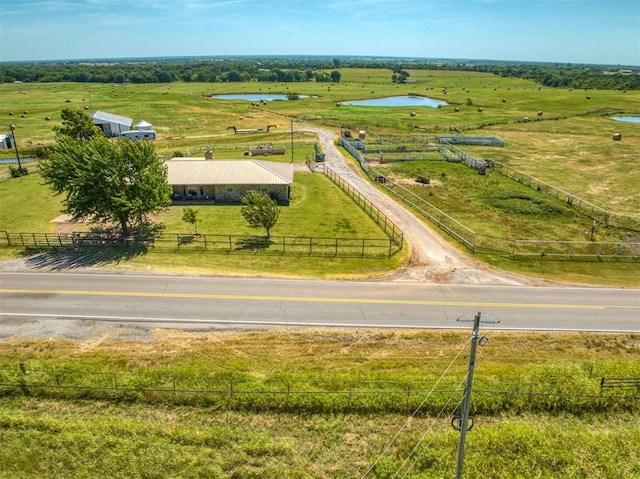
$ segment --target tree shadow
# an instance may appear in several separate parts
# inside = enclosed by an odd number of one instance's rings
[[[136,257],[141,256],[147,253],[148,247],[144,244],[135,243],[130,245],[122,246],[91,247],[77,248],[60,248],[52,250],[39,250],[35,251],[27,249],[24,254],[25,258],[25,265],[31,269],[54,270],[66,270],[90,267],[101,266],[116,265],[122,262],[126,262]]]
[[[235,250],[240,251],[257,251],[269,249],[270,245],[275,244],[269,238],[262,236],[257,237],[244,237],[235,243]]]

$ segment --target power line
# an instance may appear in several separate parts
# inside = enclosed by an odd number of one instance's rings
[[[413,418],[426,402],[436,387],[451,368],[456,360],[457,360],[471,340],[470,338],[460,349],[456,355],[451,361],[443,373],[423,400],[417,407],[400,428],[395,435],[383,450],[377,458],[370,466],[361,477],[361,479],[365,479],[395,442],[403,431],[408,425],[411,419]]]
[[[398,469],[398,471],[391,477],[395,478],[398,472],[400,471],[421,445],[427,435],[431,430],[433,425],[440,417],[453,398],[451,394],[450,397],[434,419],[431,425],[416,444],[405,460]],[[434,434],[429,442],[424,446],[423,450],[429,447],[438,434],[445,426],[443,423],[438,430]],[[407,473],[411,471],[422,454],[419,454],[414,460],[409,467],[401,477],[401,479],[405,477]],[[462,398],[453,409],[454,411],[462,404]],[[466,379],[466,375],[459,383],[458,385],[462,385]]]

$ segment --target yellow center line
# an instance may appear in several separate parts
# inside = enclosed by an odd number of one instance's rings
[[[602,310],[607,308],[640,309],[640,306],[577,305],[573,304],[519,303],[493,302],[461,301],[426,300],[375,299],[351,298],[305,297],[285,296],[241,295],[217,294],[172,293],[156,292],[133,292],[62,290],[20,289],[5,289],[0,289],[0,294],[51,295],[101,296],[112,297],[170,298],[185,299],[228,300],[263,301],[302,302],[333,303],[376,304],[403,305],[454,306],[529,308],[575,309],[596,310]]]

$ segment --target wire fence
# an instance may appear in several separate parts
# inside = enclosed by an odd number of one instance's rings
[[[305,411],[311,412],[344,411],[358,412],[411,411],[421,405],[424,412],[432,412],[440,408],[452,395],[462,395],[464,391],[458,380],[451,379],[442,381],[332,379],[316,378],[307,379],[285,378],[259,379],[242,376],[206,376],[165,374],[133,374],[79,371],[69,368],[53,369],[31,368],[20,362],[19,367],[0,367],[0,396],[24,395],[44,398],[137,400],[143,402],[168,401],[190,404],[204,404],[233,409]],[[593,377],[576,390],[566,385],[508,382],[477,378],[474,387],[474,408],[476,412],[494,413],[503,410],[533,411],[544,410],[598,411],[619,408],[630,410],[640,410],[640,388],[602,388],[602,378]],[[429,403],[423,404],[424,397],[429,394]]]

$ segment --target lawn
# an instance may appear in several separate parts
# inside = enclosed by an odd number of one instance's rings
[[[3,97],[0,113],[15,124],[18,143],[25,155],[55,141],[52,127],[60,123],[59,113],[62,108],[98,109],[152,122],[160,137],[154,144],[161,159],[181,155],[200,155],[208,145],[212,147],[216,158],[241,158],[250,147],[265,143],[286,147],[286,154],[269,160],[302,162],[313,153],[314,136],[301,131],[305,124],[355,130],[367,129],[370,142],[377,136],[434,141],[434,136],[454,129],[468,135],[498,136],[506,142],[503,148],[463,147],[476,157],[496,159],[614,212],[638,217],[640,166],[635,157],[640,148],[638,125],[610,121],[611,112],[640,113],[640,92],[567,90],[541,87],[524,79],[502,78],[487,73],[410,70],[410,83],[392,84],[390,69],[342,69],[340,83],[183,83],[134,85],[72,84],[1,84],[0,93]],[[531,239],[562,239],[578,241],[591,239],[591,223],[562,204],[491,173],[481,178],[452,165],[422,164],[385,167],[404,180],[418,172],[441,182],[419,190],[447,213],[484,234]],[[497,257],[480,257],[495,266],[509,270],[579,282],[637,285],[640,279],[630,264],[514,262]],[[344,235],[361,228],[356,221],[339,217],[328,219],[334,196],[329,189],[309,200],[304,206],[293,204],[285,210],[273,234],[320,235]],[[53,210],[59,208],[59,199],[48,200],[42,215],[29,211],[33,202],[20,201],[26,191],[30,198],[49,198],[46,193],[30,192],[38,183],[32,178],[23,192],[6,192],[0,212],[0,227],[11,231],[24,230],[54,231]],[[342,101],[408,94],[423,95],[450,103],[443,108],[413,107],[380,108],[337,105]],[[274,101],[252,106],[248,101],[211,99],[212,95],[226,93],[293,93],[310,96],[296,101]],[[225,226],[207,211],[199,228],[204,232],[246,231],[246,224],[236,222]],[[638,233],[597,227],[594,239],[605,241],[638,241]],[[162,216],[170,230],[189,230],[180,220],[181,213],[175,209]],[[277,125],[271,132],[253,135],[234,134],[228,127],[265,129],[269,125]],[[308,194],[299,174],[293,193]],[[232,206],[223,221],[238,217]],[[161,261],[169,269],[174,261],[165,256]],[[351,263],[348,270],[366,271],[370,264],[356,269]],[[304,270],[313,275],[313,258]],[[622,133],[622,141],[613,141],[613,133]],[[290,125],[294,128],[292,156]],[[376,275],[386,266],[377,264]],[[149,262],[149,256],[135,260]],[[13,156],[7,150],[1,156]],[[243,268],[235,263],[231,269]]]

